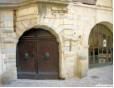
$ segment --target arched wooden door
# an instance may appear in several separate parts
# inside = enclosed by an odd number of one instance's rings
[[[17,72],[18,78],[25,79],[58,79],[59,77],[59,65],[58,48],[58,44],[54,35],[53,35],[48,31],[41,29],[32,29],[24,33],[22,37],[19,40],[19,42],[17,46]]]
[[[89,37],[89,65],[90,67],[94,67],[96,66],[108,64],[113,62],[113,35],[111,31],[105,26],[101,24],[97,24],[92,30]]]

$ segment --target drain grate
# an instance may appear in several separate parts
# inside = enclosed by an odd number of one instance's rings
[[[91,76],[91,78],[96,79],[100,78],[97,76]]]

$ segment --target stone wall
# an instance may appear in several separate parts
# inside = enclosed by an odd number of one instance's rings
[[[16,45],[15,47],[16,39],[16,34],[14,33],[13,22],[13,11],[7,10],[0,10],[0,79],[5,82],[6,81],[9,79],[11,80],[16,79],[16,72],[15,74],[16,70],[16,63],[15,65],[16,61],[15,62],[16,58],[15,60],[16,55],[15,57],[16,53],[15,54],[16,50]],[[14,75],[12,78],[13,73]]]
[[[97,0],[97,1],[96,5],[101,6],[109,7],[113,7],[113,0]]]

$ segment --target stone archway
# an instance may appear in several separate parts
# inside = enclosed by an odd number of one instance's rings
[[[58,34],[56,34],[56,32],[50,28],[46,26],[35,26],[32,28],[39,29],[45,29],[43,30],[48,31],[57,38],[56,39],[56,40],[59,44],[58,49],[59,55],[58,59],[59,57],[59,77],[62,78],[63,77],[62,74],[62,70],[61,72],[62,66],[61,62],[62,64],[62,55],[61,51],[62,53],[61,46],[60,40],[61,41]],[[31,29],[31,28],[30,27],[30,29]],[[23,32],[23,34],[24,34],[24,33]],[[20,38],[21,38],[21,37],[20,36]],[[19,42],[19,41],[18,40],[18,42]],[[18,43],[17,42],[17,44],[18,44]]]
[[[111,28],[112,27],[108,25],[110,24],[106,24],[106,22],[101,22],[103,23],[96,24],[91,31],[89,37],[89,42],[88,40],[89,46],[89,51],[88,49],[89,53],[89,67],[93,67],[101,65],[103,65],[107,64],[112,63],[113,58],[112,57],[113,53],[112,48],[113,50],[113,36]]]

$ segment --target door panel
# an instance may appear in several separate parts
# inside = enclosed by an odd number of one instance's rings
[[[18,49],[19,55],[18,54],[19,58],[19,71],[22,72],[36,72],[35,62],[35,58],[34,53],[35,55],[35,49],[34,51],[35,47],[34,46],[35,42],[33,41],[22,41],[24,42],[20,43],[18,48],[19,50]]]
[[[38,47],[39,45],[38,49],[39,47],[38,51],[39,49],[39,60],[38,67],[39,65],[38,70],[38,71],[40,75],[56,75],[58,78],[58,54],[57,47],[57,43],[55,41],[57,40],[39,40]]]

